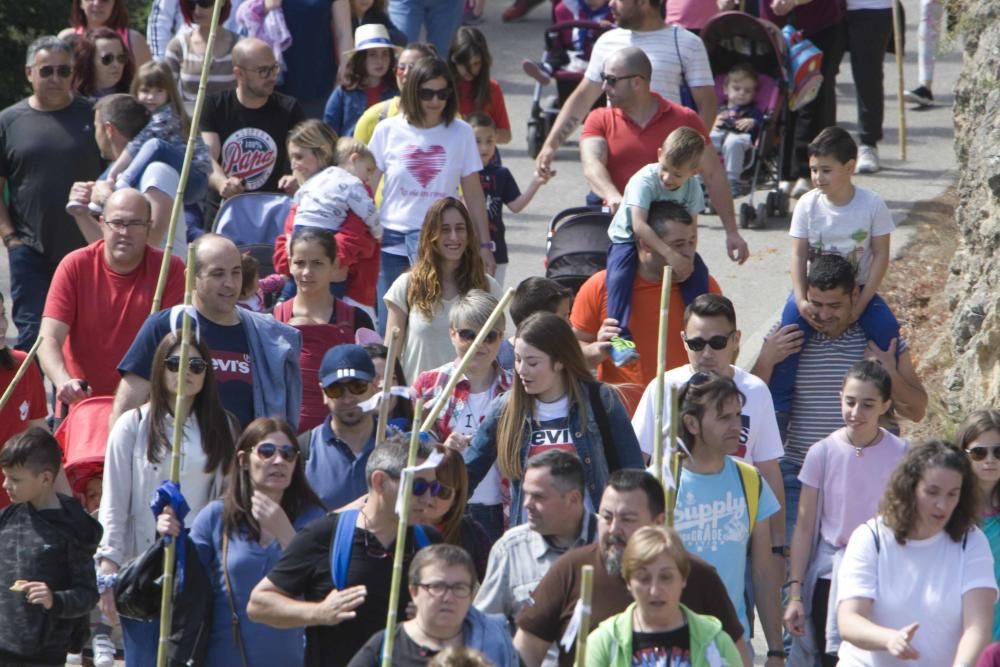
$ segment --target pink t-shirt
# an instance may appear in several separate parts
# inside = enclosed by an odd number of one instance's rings
[[[809,447],[799,475],[800,483],[816,488],[823,488],[823,505],[820,520],[820,532],[823,539],[838,548],[844,547],[855,529],[864,522],[875,516],[889,477],[902,458],[910,444],[881,428],[882,438],[877,444],[864,448],[860,457],[854,447],[844,438],[835,433]]]

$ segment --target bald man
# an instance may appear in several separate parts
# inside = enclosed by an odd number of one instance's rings
[[[233,241],[215,234],[205,234],[192,243],[194,254],[194,287],[192,303],[197,314],[196,332],[208,349],[212,362],[215,379],[223,405],[244,427],[257,416],[284,417],[294,428],[297,424],[301,399],[301,379],[299,361],[301,338],[297,330],[279,322],[269,315],[262,315],[237,306],[242,282],[241,255]],[[149,397],[152,360],[156,348],[165,335],[171,331],[170,310],[163,310],[149,316],[118,365],[122,379],[115,396],[112,421],[127,410],[142,405]]]
[[[201,120],[202,136],[213,157],[213,169],[209,181],[212,190],[224,199],[243,192],[280,192],[282,176],[290,173],[285,141],[290,129],[306,118],[302,109],[294,98],[275,92],[279,68],[270,46],[258,39],[250,38],[239,41],[232,51],[233,69],[237,82],[236,88],[207,96]]]
[[[151,229],[151,205],[137,189],[122,189],[111,195],[98,222],[101,239],[67,255],[58,265],[45,303],[40,332],[44,338],[38,354],[43,370],[56,388],[58,401],[71,405],[87,397],[114,394],[119,378],[113,363],[125,354],[150,311],[162,260],[162,251],[149,244]],[[168,276],[162,302],[168,308],[183,300],[183,262],[172,256],[168,268]]]

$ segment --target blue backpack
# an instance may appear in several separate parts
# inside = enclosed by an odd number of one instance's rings
[[[330,569],[334,587],[339,590],[343,590],[346,586],[352,549],[353,535],[359,513],[358,509],[350,509],[339,514],[330,554]],[[418,549],[422,549],[430,544],[430,540],[423,526],[414,524],[413,528],[415,541]]]

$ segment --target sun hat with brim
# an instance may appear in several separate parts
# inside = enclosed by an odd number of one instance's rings
[[[392,48],[397,55],[404,49],[392,43],[388,31],[384,25],[375,23],[377,24],[365,24],[358,27],[355,32],[355,48],[344,52],[344,56],[349,58],[360,51],[378,48]]]

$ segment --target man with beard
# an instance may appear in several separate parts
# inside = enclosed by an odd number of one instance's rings
[[[527,667],[539,667],[552,643],[560,640],[572,617],[580,592],[581,565],[594,566],[593,589],[591,604],[591,628],[595,628],[604,620],[625,610],[633,600],[621,575],[622,554],[629,537],[642,526],[663,524],[665,509],[663,489],[654,477],[645,471],[624,469],[612,474],[602,497],[598,514],[598,543],[570,550],[553,564],[532,594],[533,603],[523,609],[517,619],[518,630],[513,641]],[[751,664],[742,626],[715,570],[700,558],[691,555],[691,569],[680,601],[697,613],[715,616],[721,620],[724,629],[736,642],[746,665]],[[564,667],[574,665],[574,651],[566,652],[560,645],[559,664]]]

